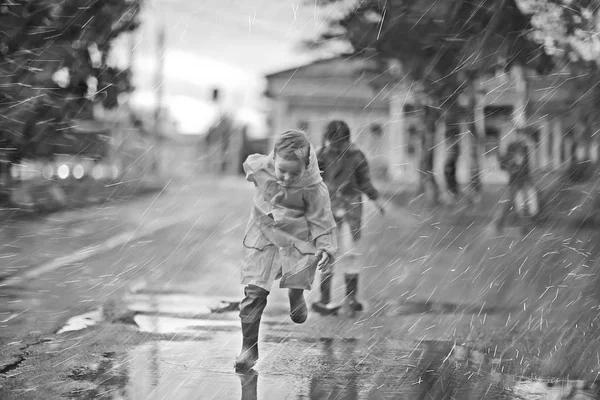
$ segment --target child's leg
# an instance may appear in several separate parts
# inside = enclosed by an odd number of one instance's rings
[[[528,208],[526,203],[528,199],[527,200],[526,193],[526,189],[523,188],[517,191],[515,196],[514,201],[515,208],[519,216],[523,216],[524,212],[528,212]]]
[[[235,365],[235,370],[247,370],[252,368],[258,359],[258,336],[261,317],[267,302],[268,291],[258,286],[252,285],[247,285],[244,290],[245,296],[240,305],[240,311],[239,315],[241,320],[243,338],[242,345],[242,349],[239,356],[236,360]]]
[[[358,312],[363,311],[363,306],[357,299],[359,280],[359,276],[361,268],[359,260],[359,251],[358,246],[360,245],[361,237],[362,208],[360,208],[349,214],[348,225],[350,229],[351,243],[349,247],[347,267],[345,275],[346,295],[351,312]]]
[[[516,190],[513,185],[508,185],[507,192],[500,201],[499,207],[499,211],[495,219],[494,224],[497,233],[501,233],[504,226],[507,218],[512,207],[515,202]]]
[[[529,210],[529,215],[534,217],[537,216],[539,209],[538,197],[536,188],[533,186],[529,186],[527,189],[527,194]]]
[[[323,315],[336,315],[340,307],[338,306],[331,307],[330,303],[332,299],[332,292],[331,292],[334,270],[335,265],[331,265],[326,272],[321,273],[320,292],[321,297],[320,300],[312,305],[313,310]],[[336,230],[337,242],[339,247],[338,252],[340,255],[344,252],[341,234],[341,229],[343,220],[336,217],[336,221],[337,225]]]
[[[333,279],[333,273],[330,268],[327,272],[321,273],[320,292],[320,300],[317,302],[312,304],[312,309],[317,312],[324,315],[336,315],[339,307],[330,307],[330,303],[332,299],[331,292],[332,283]]]

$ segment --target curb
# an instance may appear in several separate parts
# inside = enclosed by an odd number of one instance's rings
[[[89,246],[67,255],[59,257],[53,260],[28,268],[22,273],[13,275],[9,275],[0,279],[0,287],[15,286],[46,273],[56,270],[66,265],[82,261],[124,245],[134,240],[140,239],[180,223],[182,219],[171,219],[145,229],[124,232],[109,239],[100,244]]]
[[[128,201],[146,197],[156,193],[162,192],[168,184],[156,185],[146,185],[138,188],[126,194],[122,194],[111,197],[104,196],[109,191],[100,192],[86,200],[82,201],[71,200],[70,202],[62,204],[39,203],[29,206],[21,206],[14,204],[8,204],[3,207],[0,204],[0,221],[4,222],[7,221],[33,220],[33,219],[42,218],[64,212],[81,211],[93,206],[107,202],[123,200]]]

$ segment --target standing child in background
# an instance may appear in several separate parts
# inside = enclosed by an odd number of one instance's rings
[[[323,138],[323,145],[317,156],[324,181],[328,188],[333,212],[336,224],[340,258],[334,268],[344,272],[347,302],[351,314],[363,310],[363,306],[356,298],[359,281],[360,266],[356,259],[356,255],[352,248],[357,246],[361,238],[362,212],[362,194],[366,195],[370,200],[375,201],[378,209],[383,213],[383,206],[378,203],[378,192],[371,183],[368,161],[363,153],[350,139],[350,129],[344,121],[334,120],[327,125]],[[336,314],[340,306],[330,307],[331,297],[331,284],[334,272],[330,269],[322,273],[320,301],[313,304],[313,310],[325,315]],[[343,234],[344,224],[349,227],[351,238]]]
[[[505,223],[511,209],[514,207],[518,215],[522,217],[533,218],[537,216],[539,209],[537,190],[533,182],[530,171],[529,162],[529,148],[527,144],[527,134],[519,128],[516,132],[516,139],[508,145],[505,155],[500,157],[500,163],[501,169],[505,170],[509,173],[509,178],[507,194],[508,199],[505,198],[495,222],[496,233],[501,234]],[[525,232],[528,224],[522,222],[523,231]]]
[[[311,289],[317,267],[324,272],[333,260],[337,247],[335,232],[335,223],[332,215],[328,191],[320,175],[315,150],[304,133],[297,131],[288,131],[276,139],[273,152],[267,156],[256,154],[249,156],[244,164],[246,179],[254,184],[257,189],[254,199],[251,214],[244,237],[245,259],[242,265],[241,273],[245,296],[240,305],[240,311],[243,339],[241,352],[235,363],[236,370],[241,371],[251,369],[258,359],[258,334],[261,317],[267,302],[267,297],[274,281],[280,279],[280,288],[287,288],[290,305],[290,316],[293,322],[300,324],[306,321],[308,312],[302,291]]]

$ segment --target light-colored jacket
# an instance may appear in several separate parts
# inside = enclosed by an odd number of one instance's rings
[[[247,180],[254,183],[257,188],[249,221],[247,225],[243,242],[245,253],[245,257],[242,267],[242,283],[255,285],[270,290],[274,279],[281,278],[280,287],[311,290],[318,261],[315,255],[318,249],[325,250],[333,260],[337,249],[335,230],[336,225],[332,214],[328,190],[320,175],[315,150],[311,147],[309,165],[300,181],[290,186],[283,186],[278,183],[275,173],[273,153],[266,155],[255,154],[248,157],[244,165]]]

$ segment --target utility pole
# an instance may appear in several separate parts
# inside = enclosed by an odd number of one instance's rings
[[[164,89],[164,62],[166,42],[166,37],[165,26],[163,21],[161,21],[158,32],[158,37],[157,44],[158,42],[157,61],[157,68],[155,80],[156,92],[157,99],[154,119],[157,127],[160,119],[161,110],[163,105]]]
[[[166,40],[166,33],[164,20],[161,18],[158,29],[157,46],[157,67],[155,80],[156,94],[156,106],[154,116],[154,146],[152,167],[152,171],[157,174],[158,174],[160,170],[159,163],[160,159],[161,125],[161,115],[164,99],[164,69]]]

